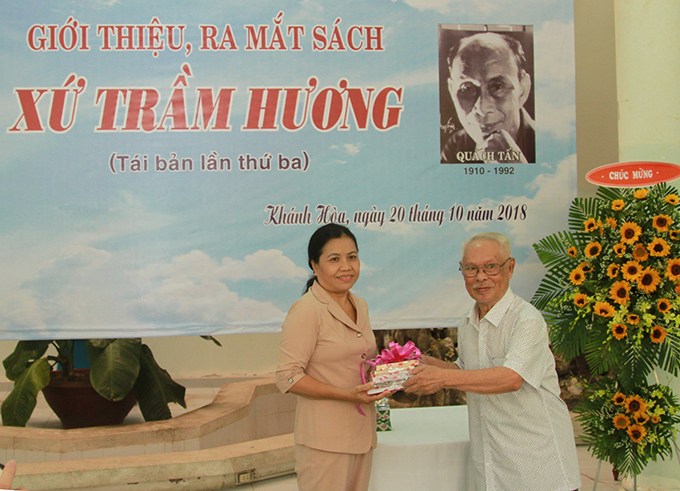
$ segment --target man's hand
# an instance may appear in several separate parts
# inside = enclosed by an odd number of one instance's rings
[[[491,134],[485,139],[484,143],[476,148],[480,152],[492,152],[496,158],[492,160],[487,161],[487,163],[529,163],[517,144],[506,130],[501,130]]]
[[[451,370],[436,367],[429,365],[415,367],[409,372],[413,375],[403,383],[406,392],[411,392],[420,395],[427,395],[432,394],[446,387],[446,383]]]

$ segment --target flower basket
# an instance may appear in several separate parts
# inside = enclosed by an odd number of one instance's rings
[[[587,435],[584,439],[595,456],[610,462],[624,474],[637,475],[649,460],[672,455],[673,425],[678,423],[678,403],[669,388],[661,385],[648,386],[647,379],[657,366],[677,376],[680,371],[680,198],[676,189],[664,183],[647,189],[617,189],[599,188],[595,198],[576,198],[569,209],[569,230],[550,235],[533,246],[548,271],[531,302],[543,311],[550,330],[553,350],[568,359],[584,354],[592,374],[605,376],[603,380],[586,387],[586,396],[576,411]],[[637,409],[622,401],[624,397],[643,409]]]

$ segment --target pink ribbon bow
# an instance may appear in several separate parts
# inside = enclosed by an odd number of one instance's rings
[[[419,359],[421,356],[421,352],[412,341],[408,341],[403,347],[397,343],[393,342],[389,342],[389,350],[384,348],[377,357],[367,362],[373,366],[410,360]]]

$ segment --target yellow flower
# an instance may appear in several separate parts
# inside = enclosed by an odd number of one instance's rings
[[[669,232],[669,236],[672,240],[676,240],[680,239],[680,230],[670,230]]]
[[[676,281],[680,279],[680,259],[675,258],[669,260],[667,265],[667,269],[665,275],[667,277],[672,281]]]
[[[645,244],[639,243],[637,243],[634,248],[633,255],[634,259],[638,261],[643,261],[647,260],[649,256],[647,250],[644,245]]]
[[[606,220],[606,224],[609,226],[613,229],[615,229],[617,226],[618,225],[617,220],[611,217],[607,217]]]
[[[672,305],[668,299],[662,298],[657,301],[657,306],[658,310],[662,313],[666,313],[671,310],[672,306]]]
[[[571,273],[569,277],[572,284],[576,285],[580,285],[585,279],[585,274],[583,270],[579,267],[576,267]]]
[[[637,279],[638,290],[639,289],[647,293],[651,293],[656,291],[657,287],[661,281],[661,277],[655,269],[648,267],[642,271],[640,275]]]
[[[619,211],[623,209],[625,205],[624,201],[619,199],[613,201],[611,206],[612,210],[617,211]]]
[[[674,289],[677,294],[680,295],[680,284],[676,284],[675,288]]]
[[[627,432],[633,442],[638,443],[643,440],[647,433],[645,429],[641,425],[634,424],[628,428]]]
[[[639,315],[635,314],[629,314],[628,317],[627,322],[632,325],[636,325],[640,322],[640,318]]]
[[[628,261],[623,265],[622,270],[624,279],[631,281],[636,280],[640,275],[642,270],[640,264],[635,261]]]
[[[579,267],[585,272],[583,273],[588,273],[592,272],[594,268],[590,263],[586,262],[581,262],[579,265]]]
[[[590,242],[586,247],[584,251],[587,258],[597,257],[600,253],[602,250],[602,245],[598,242]]]
[[[647,411],[647,404],[640,396],[634,395],[629,397],[626,401],[626,409],[627,413],[639,413]]]
[[[642,412],[640,413],[639,413],[634,416],[635,422],[639,425],[643,425],[649,421],[650,419],[646,412]]]
[[[634,193],[634,197],[637,199],[645,199],[649,191],[646,189],[636,189]]]
[[[664,239],[656,237],[649,245],[648,248],[652,256],[657,257],[662,257],[667,256],[670,252],[670,246]]]
[[[584,226],[585,232],[593,232],[599,228],[598,222],[593,218],[589,218],[584,222]]]
[[[653,415],[651,418],[652,423],[654,424],[658,424],[660,420],[660,417],[657,415]]]
[[[680,197],[677,196],[679,195],[674,194],[670,194],[665,197],[664,201],[669,204],[676,205],[680,203]]]
[[[629,293],[631,288],[630,284],[626,281],[616,281],[612,286],[609,293],[612,300],[616,303],[623,305],[627,303],[630,299]]]
[[[585,306],[587,304],[588,296],[582,293],[577,293],[574,298],[574,303],[577,307],[581,308]]]
[[[642,232],[640,226],[634,222],[625,222],[621,227],[620,231],[622,243],[631,244],[635,243],[638,239]]]
[[[661,214],[653,217],[653,226],[660,232],[669,231],[669,226],[673,224],[672,218],[666,215]]]
[[[667,332],[662,326],[656,325],[655,325],[652,330],[651,335],[651,339],[653,343],[659,344],[663,343],[667,334]]]
[[[620,271],[620,266],[617,264],[612,264],[608,267],[607,272],[607,276],[612,279],[618,276],[618,275]]]
[[[572,246],[567,249],[567,254],[572,257],[576,257],[577,253],[577,251],[576,247]]]
[[[600,316],[605,317],[614,317],[615,310],[613,306],[607,302],[596,302],[594,309],[595,313]]]
[[[615,416],[614,415],[613,422],[616,429],[623,429],[627,428],[630,422],[628,418],[624,415],[623,414],[619,414]]]
[[[625,324],[617,323],[613,325],[612,324],[611,330],[614,337],[618,340],[620,340],[624,338],[627,334],[627,327]]]
[[[626,396],[622,393],[618,392],[613,396],[612,401],[613,401],[615,405],[620,405],[618,406],[625,404],[626,400]]]
[[[618,257],[622,257],[624,254],[626,250],[626,245],[624,244],[619,243],[613,246],[613,250]]]

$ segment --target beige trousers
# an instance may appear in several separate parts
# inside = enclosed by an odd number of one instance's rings
[[[368,491],[373,455],[372,448],[367,454],[350,454],[330,452],[315,449],[295,443],[296,471],[299,491]]]

